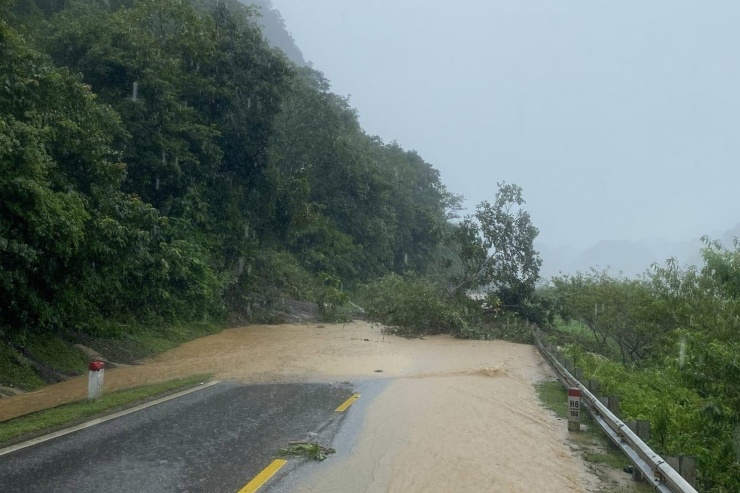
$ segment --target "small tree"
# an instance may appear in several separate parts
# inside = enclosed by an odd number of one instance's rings
[[[532,223],[529,213],[523,208],[522,188],[514,184],[499,183],[493,204],[485,201],[478,205],[474,215],[465,217],[455,228],[448,239],[448,244],[458,257],[455,263],[457,272],[451,278],[456,293],[460,294],[483,287],[503,301],[504,305],[514,305],[521,306],[534,292],[535,284],[538,278],[541,261],[533,243],[539,231]]]

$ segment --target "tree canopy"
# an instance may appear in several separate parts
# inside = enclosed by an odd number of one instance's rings
[[[434,273],[440,264],[442,238],[452,197],[443,185],[438,171],[418,154],[364,133],[348,100],[333,93],[321,72],[292,62],[263,38],[257,9],[232,0],[4,0],[0,2],[1,30],[0,151],[0,252],[0,326],[6,335],[34,331],[97,330],[102,321],[201,319],[238,311],[250,317],[278,294],[267,285],[289,286],[300,282],[275,279],[272,267],[279,261],[291,267],[281,271],[321,287],[325,275],[346,287],[392,272]]]

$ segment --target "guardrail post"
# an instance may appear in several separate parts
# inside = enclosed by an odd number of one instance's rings
[[[610,411],[618,418],[621,419],[621,404],[619,396],[609,396],[609,402],[607,406]]]
[[[598,397],[600,394],[600,384],[598,380],[590,380],[592,379],[588,380],[587,387],[590,393],[591,392],[594,396]]]
[[[696,461],[695,457],[681,455],[674,457],[664,457],[664,460],[688,482],[692,486],[696,486]]]
[[[574,370],[574,376],[578,381],[582,383],[583,379],[583,369],[581,368],[576,367]]]
[[[619,396],[599,396],[598,398],[601,403],[613,414],[618,418],[622,417],[621,416],[621,411],[620,400]]]
[[[638,437],[644,441],[649,440],[651,435],[651,426],[650,421],[646,420],[637,420],[626,423],[627,425]]]
[[[646,420],[636,420],[637,431],[636,432],[640,438],[644,441],[651,439],[651,425],[650,421]]]
[[[626,423],[629,428],[643,441],[649,440],[651,433],[650,434],[651,428],[650,421],[646,420],[637,420]],[[637,467],[633,467],[633,480],[638,481],[644,480],[644,476]]]
[[[620,396],[599,396],[598,398],[601,403],[613,414],[618,418],[621,418]]]
[[[566,357],[565,362],[565,364],[564,365],[567,371],[572,374],[574,373],[574,360],[572,359],[567,359]]]

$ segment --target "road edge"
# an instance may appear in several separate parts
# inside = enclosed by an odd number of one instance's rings
[[[196,384],[184,390],[179,389],[147,400],[132,403],[123,409],[112,409],[92,418],[87,418],[75,424],[67,423],[55,431],[45,430],[38,435],[32,434],[11,440],[2,445],[0,449],[0,457],[16,451],[94,426],[154,406],[215,385],[222,382],[218,380],[213,380],[208,382]]]

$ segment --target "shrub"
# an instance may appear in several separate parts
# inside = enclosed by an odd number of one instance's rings
[[[348,303],[349,299],[348,295],[342,291],[339,280],[325,273],[321,276],[324,286],[320,289],[317,301],[319,313],[323,321],[328,322],[338,322],[349,321],[347,314],[339,312],[341,308]]]
[[[474,307],[467,299],[463,300],[457,298],[441,286],[429,278],[413,274],[404,275],[390,274],[360,288],[360,295],[364,302],[364,308],[371,321],[387,325],[391,331],[407,335],[416,335],[442,333],[460,333],[469,326],[471,319],[475,318]]]
[[[513,313],[505,312],[503,314],[488,318],[481,323],[467,326],[454,335],[458,337],[468,339],[501,340],[518,343],[527,344],[534,344],[533,335],[531,325]]]

